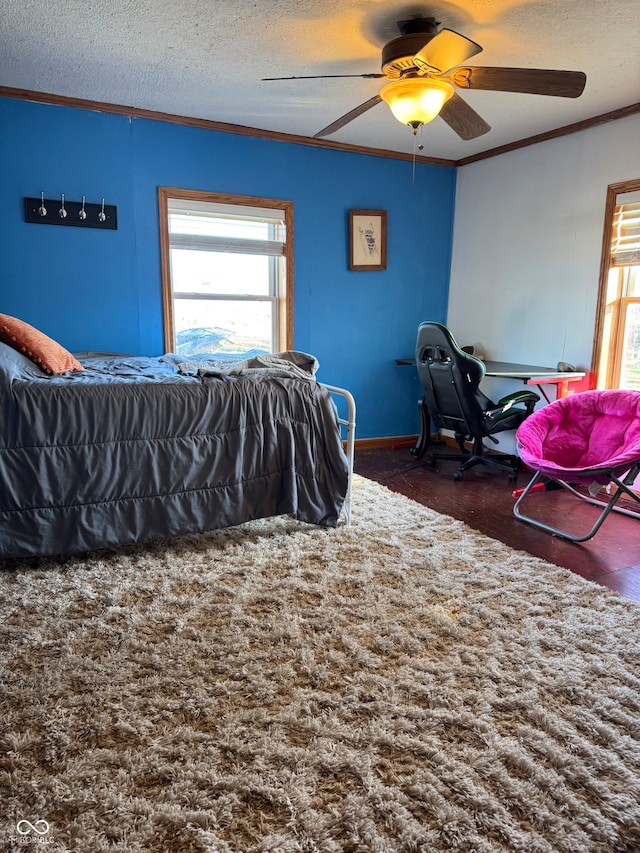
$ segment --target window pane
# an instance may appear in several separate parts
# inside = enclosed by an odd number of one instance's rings
[[[623,271],[619,268],[611,267],[608,275],[607,284],[606,303],[610,304],[620,298],[621,294],[621,276],[623,275]]]
[[[631,297],[640,297],[640,266],[631,266],[625,268],[625,295]]]
[[[602,389],[612,387],[610,374],[613,370],[614,364],[613,337],[614,322],[617,315],[617,306],[610,304],[605,307],[605,311],[601,339],[600,359],[598,373],[597,388]]]
[[[272,352],[273,316],[273,301],[250,302],[226,300],[176,299],[174,301],[174,319],[176,342],[176,353],[183,355],[211,352],[224,353],[245,353],[252,350]]]
[[[237,239],[256,240],[262,241],[283,239],[284,224],[280,222],[267,221],[251,218],[231,217],[227,216],[183,214],[169,213],[169,230],[171,234],[191,234],[215,237],[229,237]]]
[[[632,303],[627,306],[625,321],[619,387],[623,389],[640,391],[640,303]]]
[[[174,292],[189,292],[193,293],[266,296],[273,295],[270,291],[272,279],[269,266],[275,262],[267,256],[172,249],[170,253],[172,283]]]

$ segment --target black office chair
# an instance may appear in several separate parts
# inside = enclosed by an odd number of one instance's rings
[[[424,322],[419,326],[416,347],[416,364],[425,395],[420,402],[421,420],[421,437],[413,451],[416,458],[422,458],[431,446],[430,435],[432,422],[440,429],[452,430],[461,452],[453,454],[430,451],[426,463],[434,467],[438,459],[460,460],[463,464],[453,475],[456,480],[462,480],[464,472],[478,464],[484,464],[508,472],[510,480],[516,480],[519,460],[515,455],[486,455],[483,439],[488,438],[497,443],[493,433],[516,429],[532,412],[540,396],[529,390],[512,393],[495,403],[478,389],[486,371],[484,363],[459,347],[447,327],[437,322]],[[466,448],[465,441],[473,441],[472,451]]]

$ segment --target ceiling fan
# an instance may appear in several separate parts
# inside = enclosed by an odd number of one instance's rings
[[[582,94],[587,78],[583,72],[539,69],[461,66],[468,59],[482,51],[482,46],[450,29],[437,29],[439,25],[434,18],[417,18],[397,22],[401,35],[385,44],[382,50],[382,73],[295,76],[262,79],[266,81],[353,77],[364,78],[384,78],[389,81],[377,94],[314,134],[316,139],[330,135],[384,100],[398,120],[412,127],[415,135],[418,127],[439,116],[464,140],[471,140],[489,132],[491,126],[458,95],[455,89],[476,89],[575,98]]]

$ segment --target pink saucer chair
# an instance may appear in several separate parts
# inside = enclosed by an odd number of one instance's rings
[[[623,494],[640,504],[640,496],[630,488],[640,473],[640,392],[621,390],[595,390],[575,394],[555,401],[533,413],[517,430],[516,435],[521,460],[536,472],[514,505],[514,516],[544,530],[575,542],[583,542],[593,537],[612,510],[640,519],[639,513],[615,506]],[[580,499],[602,509],[589,533],[581,536],[573,534],[523,514],[519,508],[532,491],[562,487]],[[608,500],[596,500],[595,495],[607,486]]]

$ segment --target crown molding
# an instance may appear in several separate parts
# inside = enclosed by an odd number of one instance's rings
[[[132,118],[140,118],[234,134],[327,149],[357,153],[392,159],[396,159],[452,167],[456,165],[454,160],[432,158],[399,152],[318,139],[311,137],[266,130],[245,126],[173,114],[129,106],[76,98],[30,90],[0,86],[0,96],[58,106],[63,106],[125,116]]]
[[[640,112],[640,102],[621,108],[575,123],[501,146],[455,161],[456,167],[463,166],[535,144],[578,132],[593,127],[633,115]]]
[[[310,137],[191,117],[117,104],[70,97],[31,90],[0,86],[0,96],[59,106],[69,107],[175,124],[228,133],[302,145],[319,148],[415,162],[450,167],[460,167],[539,143],[571,134],[606,123],[631,116],[640,112],[640,102],[562,127],[456,160],[434,158],[338,142]]]

